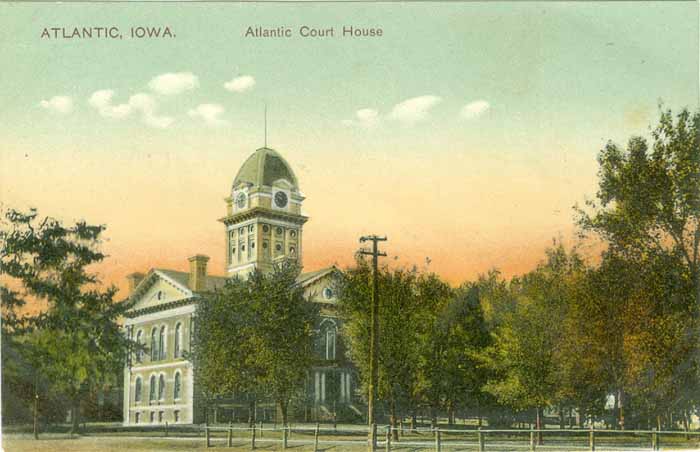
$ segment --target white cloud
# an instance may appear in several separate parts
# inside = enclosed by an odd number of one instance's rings
[[[389,118],[401,121],[407,123],[414,123],[426,119],[431,109],[443,100],[442,98],[434,95],[425,95],[408,99],[394,106],[394,107],[389,115]]]
[[[101,116],[116,119],[126,118],[131,112],[131,106],[128,104],[113,105],[112,101],[114,97],[115,93],[113,90],[104,89],[106,90],[99,90],[93,93],[88,100],[89,105],[97,109]]]
[[[148,85],[156,93],[164,95],[172,95],[181,93],[187,90],[191,90],[199,86],[199,81],[197,76],[189,72],[182,72],[178,73],[165,73],[152,78]]]
[[[67,114],[73,111],[73,101],[71,97],[65,96],[55,96],[47,100],[43,100],[38,104],[43,108],[55,113],[63,114]]]
[[[114,119],[122,119],[128,117],[133,112],[140,112],[143,122],[151,127],[162,128],[166,128],[174,122],[173,118],[166,116],[160,116],[156,114],[157,104],[152,95],[144,93],[139,93],[132,95],[126,103],[114,105],[113,100],[115,93],[113,90],[100,90],[93,93],[87,102],[93,107],[96,108],[101,116]]]
[[[129,99],[129,105],[133,110],[142,112],[142,119],[144,123],[152,127],[159,128],[168,128],[174,121],[173,117],[164,116],[160,116],[156,114],[157,105],[155,99],[150,94],[142,93],[133,94]]]
[[[236,77],[231,80],[227,82],[223,85],[226,90],[239,93],[247,91],[253,88],[256,83],[255,78],[247,74],[242,76]]]
[[[201,118],[207,125],[214,126],[220,126],[228,124],[228,121],[220,118],[221,114],[226,110],[221,105],[215,104],[200,104],[194,109],[189,110],[188,115],[193,118]]]
[[[478,100],[469,103],[462,108],[460,112],[460,117],[467,120],[476,118],[480,116],[486,112],[490,108],[490,104],[484,100]]]
[[[357,110],[355,114],[356,119],[346,119],[341,121],[342,124],[348,126],[353,126],[355,125],[366,128],[373,128],[379,125],[381,119],[378,111],[370,108],[362,108],[364,109]]]

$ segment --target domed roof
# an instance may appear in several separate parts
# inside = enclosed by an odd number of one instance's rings
[[[285,179],[292,184],[293,189],[298,190],[298,183],[295,175],[291,168],[284,158],[277,151],[264,147],[257,150],[243,163],[234,180],[233,184],[233,188],[237,187],[240,183],[248,183],[257,187],[264,186],[270,186],[276,181],[280,179]]]

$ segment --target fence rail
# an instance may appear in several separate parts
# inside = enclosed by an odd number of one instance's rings
[[[225,442],[231,448],[234,444],[255,449],[259,443],[280,443],[283,450],[291,445],[313,445],[314,451],[319,451],[319,446],[340,445],[374,445],[373,450],[390,452],[395,447],[410,447],[441,452],[443,448],[471,448],[480,452],[488,450],[502,450],[506,447],[532,451],[540,449],[583,450],[593,451],[600,450],[603,443],[608,442],[606,449],[629,450],[630,444],[614,443],[618,440],[635,440],[631,450],[661,450],[662,437],[684,436],[686,440],[700,441],[700,431],[638,430],[573,429],[482,429],[417,428],[393,427],[387,425],[368,427],[322,427],[319,423],[315,426],[279,426],[265,427],[261,424],[252,426],[227,426],[201,425],[200,429],[204,434],[206,447],[213,447],[214,442]],[[337,436],[333,439],[319,439],[322,434]],[[166,436],[178,427],[166,427]],[[226,433],[225,437],[214,437],[218,433]],[[694,443],[693,448],[700,446]]]

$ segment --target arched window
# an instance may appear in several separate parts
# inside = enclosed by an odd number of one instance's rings
[[[177,323],[175,328],[174,347],[174,358],[179,358],[180,356],[181,333],[182,328],[181,327],[181,323]]]
[[[326,332],[326,360],[335,360],[336,350],[336,335],[335,326],[329,326]]]
[[[159,378],[158,398],[159,400],[163,400],[165,395],[165,379],[163,374],[161,374]]]
[[[178,371],[175,375],[174,382],[173,398],[177,400],[178,399],[180,398],[181,386],[181,379],[180,374]]]
[[[149,400],[152,401],[156,400],[156,380],[155,376],[151,376],[150,378],[149,385]]]
[[[143,357],[143,352],[141,348],[139,347],[142,345],[143,341],[143,332],[144,331],[140,330],[137,332],[136,339],[137,349],[136,354],[136,358],[137,362],[141,362]]]
[[[158,359],[158,350],[157,333],[157,329],[153,327],[151,334],[151,361],[154,361]]]
[[[136,402],[140,402],[142,398],[142,381],[140,377],[137,377],[135,382],[134,399]]]
[[[164,359],[166,358],[165,335],[165,326],[162,326],[160,329],[158,344],[159,354],[159,359],[163,360]]]
[[[327,319],[321,323],[317,338],[317,352],[322,359],[331,360],[336,360],[336,325],[334,321]]]

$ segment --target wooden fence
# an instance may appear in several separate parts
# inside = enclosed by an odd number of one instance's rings
[[[389,452],[396,447],[440,451],[449,448],[468,448],[482,452],[488,450],[502,450],[506,447],[532,451],[540,449],[582,450],[595,451],[604,442],[608,443],[607,448],[660,451],[665,438],[677,445],[681,435],[687,441],[700,441],[700,431],[625,430],[585,429],[478,429],[410,428],[385,426],[359,427],[322,427],[318,424],[314,427],[298,426],[266,427],[261,423],[252,427],[220,426],[202,425],[206,447],[213,447],[213,442],[225,442],[228,447],[234,446],[255,449],[261,443],[281,443],[281,448],[286,449],[292,445],[312,445],[315,452],[319,451],[319,447],[332,445],[369,447],[370,442],[374,444],[373,450]],[[165,436],[173,432],[174,428],[166,425]],[[700,445],[696,442],[691,447],[696,448]],[[322,435],[333,439],[320,439]]]

